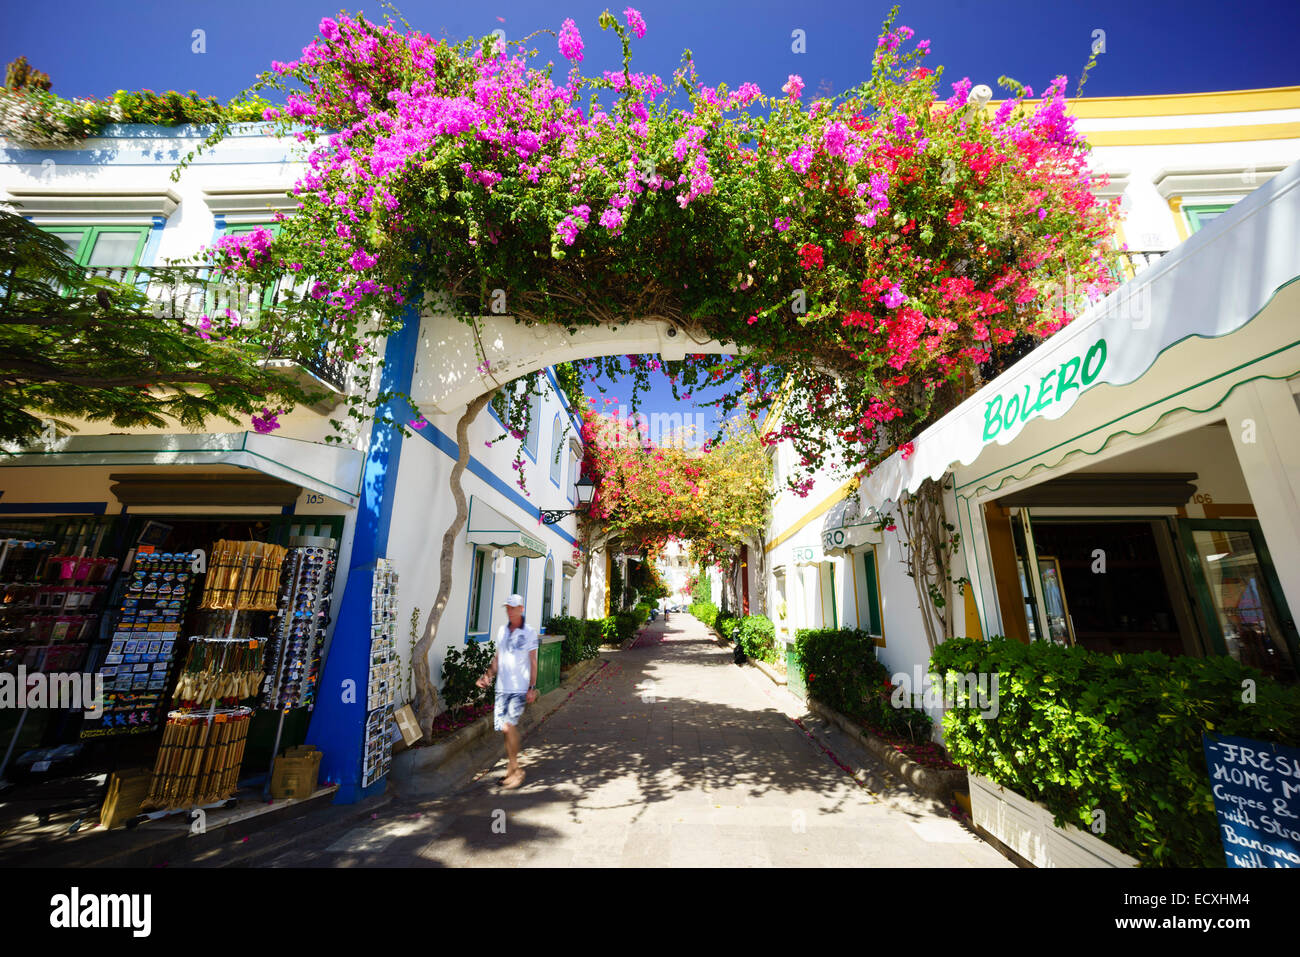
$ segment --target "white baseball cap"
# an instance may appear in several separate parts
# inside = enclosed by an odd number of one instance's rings
[[[524,600],[519,594],[512,594],[505,600],[505,607],[524,607]]]

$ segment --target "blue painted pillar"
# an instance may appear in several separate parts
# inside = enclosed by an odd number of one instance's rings
[[[339,783],[334,803],[349,804],[385,791],[386,777],[365,788],[361,788],[371,636],[371,595],[376,559],[386,557],[403,438],[394,427],[378,422],[372,426],[371,442],[365,465],[351,555],[340,557],[339,574],[346,573],[345,591],[336,613],[333,637],[323,669],[306,741],[323,752],[320,781]],[[410,393],[419,335],[419,303],[408,307],[402,329],[388,338],[380,390]],[[410,410],[401,399],[390,402],[381,412],[381,419],[410,420]]]

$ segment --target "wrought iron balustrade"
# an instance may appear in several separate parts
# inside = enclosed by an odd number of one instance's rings
[[[197,327],[204,315],[217,325],[236,318],[243,330],[257,329],[265,318],[273,314],[286,292],[301,296],[311,280],[286,276],[270,286],[261,286],[213,275],[210,269],[191,267],[155,267],[97,266],[86,268],[86,276],[134,286],[145,293],[154,315],[161,319],[180,320]],[[268,350],[268,361],[278,364],[286,360],[293,362],[339,392],[346,392],[350,362],[338,356],[332,342],[297,344],[294,333],[284,331],[273,334]]]

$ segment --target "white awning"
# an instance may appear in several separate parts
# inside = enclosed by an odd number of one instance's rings
[[[466,540],[470,543],[499,550],[509,557],[540,558],[548,554],[543,541],[529,535],[495,509],[476,496],[471,495]]]
[[[250,432],[198,434],[74,435],[60,439],[48,447],[24,447],[11,454],[0,454],[0,467],[117,466],[214,465],[253,469],[355,508],[358,504],[365,456],[357,450]]]
[[[862,513],[874,512],[873,508],[862,509],[860,495],[853,494],[837,503],[828,512],[822,526],[822,549],[826,556],[841,556],[851,549],[867,543],[872,537],[876,525],[869,516],[863,517]]]
[[[862,481],[863,501],[878,505],[917,490],[926,478],[938,479],[957,464],[969,466],[987,450],[1012,443],[1029,424],[1041,427],[1066,415],[1082,394],[1102,385],[1125,386],[1143,377],[1165,352],[1186,343],[1181,350],[1204,356],[1207,347],[1224,369],[1232,366],[1245,339],[1217,342],[1268,311],[1267,323],[1286,323],[1279,293],[1300,276],[1300,164],[1296,162],[1090,309],[914,439],[914,452],[905,460],[896,452]],[[1175,374],[1168,383],[1173,391],[1199,381],[1179,371],[1181,363],[1161,364]],[[1120,397],[1124,389],[1103,390]]]

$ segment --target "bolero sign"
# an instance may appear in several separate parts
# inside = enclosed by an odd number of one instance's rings
[[[1070,389],[1083,390],[1094,383],[1106,362],[1107,346],[1105,338],[1099,338],[1086,352],[1075,356],[1046,371],[1036,384],[1032,382],[1023,382],[1023,394],[1017,389],[1005,395],[997,394],[987,402],[984,412],[983,442],[991,441],[1003,428],[1012,429],[1018,421],[1022,423],[1039,414],[1054,401],[1060,401]]]

